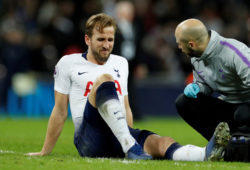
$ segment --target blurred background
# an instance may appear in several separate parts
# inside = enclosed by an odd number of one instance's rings
[[[224,36],[234,38],[250,45],[250,0],[212,0],[208,1],[200,0],[133,0],[129,1],[111,0],[0,0],[0,116],[14,116],[37,117],[49,116],[54,103],[53,78],[54,66],[61,57],[66,54],[84,52],[87,48],[84,42],[84,24],[90,16],[97,13],[104,12],[112,16],[117,20],[118,28],[113,53],[123,56],[128,59],[130,66],[130,74],[128,87],[130,96],[130,103],[136,119],[142,119],[145,115],[154,116],[177,116],[175,108],[175,98],[182,92],[185,85],[190,79],[191,66],[189,61],[177,48],[174,35],[174,30],[178,23],[188,18],[197,18],[203,21],[209,29],[213,29]]]

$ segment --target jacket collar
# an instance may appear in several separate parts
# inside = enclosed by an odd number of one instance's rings
[[[203,60],[211,57],[214,55],[210,55],[216,51],[216,46],[218,45],[219,39],[219,34],[216,32],[212,30],[209,31],[210,35],[210,39],[208,44],[205,50],[199,59],[199,60]]]

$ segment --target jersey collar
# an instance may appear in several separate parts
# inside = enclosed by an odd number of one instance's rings
[[[87,51],[83,53],[82,52],[82,57],[86,59],[87,61]]]

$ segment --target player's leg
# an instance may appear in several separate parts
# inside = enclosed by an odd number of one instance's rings
[[[91,105],[97,108],[100,114],[103,119],[107,124],[120,143],[125,154],[126,153],[132,153],[136,152],[134,157],[130,157],[128,158],[137,159],[149,159],[152,157],[142,152],[138,152],[136,151],[143,151],[141,147],[136,142],[134,138],[130,134],[126,120],[126,115],[123,111],[122,107],[117,94],[115,84],[113,79],[111,75],[105,74],[97,78],[97,79],[93,85],[92,89],[88,98]],[[138,153],[138,157],[135,156]]]
[[[173,139],[170,137],[162,137],[158,135],[154,134],[148,137],[145,142],[144,149],[146,152],[150,154],[154,158],[158,158],[172,160],[191,161],[203,161],[205,157],[205,148],[200,147],[192,145],[185,145],[183,146],[178,143]]]
[[[74,119],[75,129],[74,142],[77,149],[80,155],[84,157],[118,157],[122,158],[125,155],[122,149],[120,144],[106,123],[102,118],[99,113],[97,109],[95,108],[87,101],[84,112],[84,118]]]
[[[192,161],[197,161],[210,160],[214,161],[218,160],[223,159],[224,153],[225,148],[228,142],[230,137],[229,130],[227,123],[223,122],[217,126],[217,127],[212,138],[211,138],[206,147],[200,147],[192,145],[186,145],[182,146],[179,144],[173,139],[169,137],[162,137],[158,135],[154,134],[149,135],[146,139],[144,145],[144,150],[150,154],[155,158],[163,158],[171,160]]]
[[[186,97],[183,93],[177,98],[176,103],[176,107],[179,114],[184,120],[202,135],[208,140],[212,137],[214,130],[219,123],[222,122],[226,122],[228,123],[231,130],[232,131],[234,131],[236,127],[234,120],[234,112],[236,108],[236,105],[228,103],[213,97],[202,95],[198,95],[198,98],[195,99]]]

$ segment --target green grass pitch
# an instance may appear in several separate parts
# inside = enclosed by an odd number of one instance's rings
[[[71,120],[67,120],[62,133],[53,151],[49,156],[39,157],[33,157],[25,156],[24,153],[31,152],[40,151],[41,147],[42,147],[46,132],[48,119],[47,118],[41,119],[12,119],[4,117],[0,117],[0,170],[11,169],[11,170],[20,169],[41,169],[45,170],[48,169],[52,170],[63,169],[102,170],[126,170],[130,169],[135,170],[156,170],[160,169],[189,170],[195,170],[193,169],[204,170],[212,169],[216,170],[221,169],[225,170],[229,169],[238,170],[238,169],[245,170],[250,169],[250,163],[224,162],[182,162],[162,160],[136,161],[132,160],[100,158],[96,159],[90,158],[81,158],[74,147],[73,142],[73,134],[74,128]],[[206,140],[191,128],[181,119],[162,117],[164,118],[147,118],[145,121],[135,122],[135,128],[148,129],[165,136],[171,136],[181,144],[194,144],[200,146],[206,146]]]

